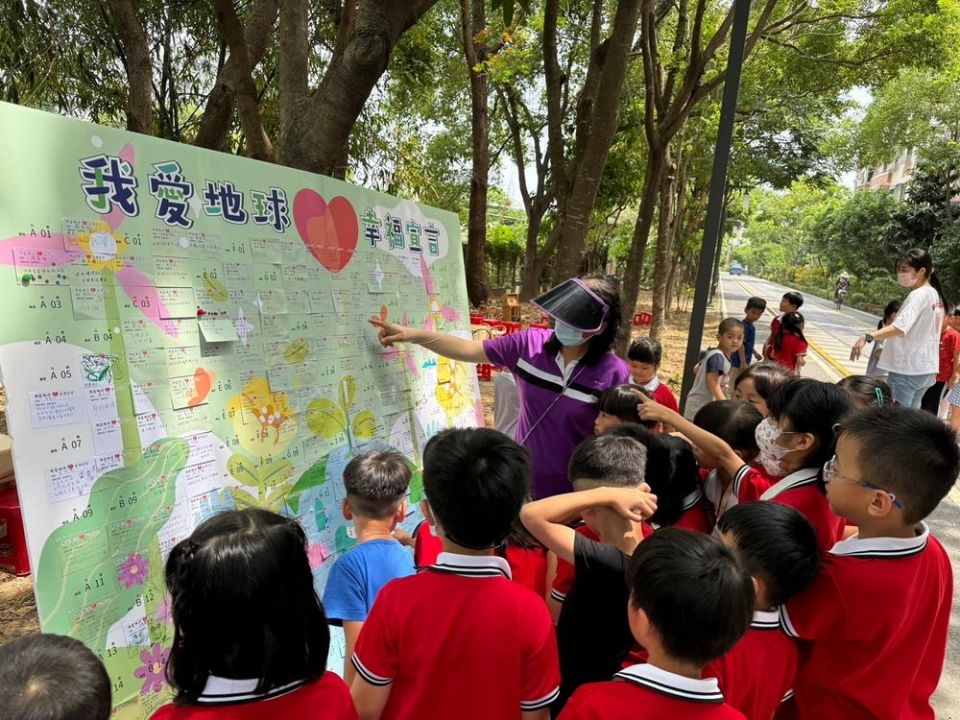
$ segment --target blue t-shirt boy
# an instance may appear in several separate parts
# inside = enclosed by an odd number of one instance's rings
[[[361,542],[339,557],[331,569],[323,596],[323,606],[329,622],[334,625],[341,625],[345,622],[364,622],[380,589],[391,580],[411,575],[415,572],[412,554],[395,539],[386,538]]]
[[[748,366],[751,364],[754,350],[756,335],[756,329],[754,323],[750,321],[746,316],[742,321],[744,334],[742,348]],[[740,351],[733,353],[729,359],[732,367],[736,368],[740,368]]]

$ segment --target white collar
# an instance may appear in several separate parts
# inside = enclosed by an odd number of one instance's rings
[[[659,388],[662,383],[656,373],[651,381],[641,386],[649,392],[655,392]]]
[[[197,704],[216,704],[248,702],[254,700],[264,700],[274,698],[292,691],[305,684],[306,680],[299,680],[259,693],[255,691],[260,681],[256,679],[237,679],[225,678],[213,675],[208,675],[203,692],[197,699]]]
[[[761,496],[760,500],[770,500],[791,489],[816,482],[818,470],[810,468],[806,468],[792,472],[784,477],[766,490]]]
[[[771,629],[780,628],[779,611],[780,610],[776,609],[772,611],[754,611],[751,623],[751,628],[758,629]]]
[[[571,360],[570,362],[566,362],[561,351],[556,352],[556,361],[565,382],[567,380],[579,361],[579,359]]]
[[[494,555],[474,556],[445,552],[441,552],[438,556],[436,564],[427,569],[468,577],[489,577],[502,576],[512,580],[511,568],[504,558]]]
[[[649,664],[637,664],[626,668],[617,673],[613,678],[627,681],[659,693],[692,701],[702,702],[723,703],[723,697],[716,678],[692,679],[670,672]]]
[[[925,523],[920,522],[921,533],[911,538],[902,538],[882,537],[866,539],[862,539],[857,535],[836,543],[829,552],[834,555],[858,557],[904,557],[918,554],[925,549],[929,536],[929,528]]]
[[[695,506],[701,499],[703,495],[702,491],[698,488],[684,497],[682,500],[682,510],[686,511]]]

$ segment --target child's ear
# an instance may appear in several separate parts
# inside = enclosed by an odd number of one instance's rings
[[[420,500],[420,509],[426,520],[431,527],[434,527],[438,524],[427,499]]]
[[[648,648],[649,639],[651,638],[652,627],[647,613],[642,609],[633,606],[632,600],[628,600],[627,605],[628,621],[631,633],[636,641],[645,648]]]
[[[397,509],[394,515],[394,522],[399,523],[407,516],[407,508],[408,508],[406,499],[403,499],[399,504]]]
[[[342,501],[342,514],[345,520],[349,521],[353,521],[353,513],[351,507],[347,498]]]
[[[895,506],[889,494],[885,491],[881,490],[873,491],[867,510],[869,516],[879,519],[887,518],[890,514]]]

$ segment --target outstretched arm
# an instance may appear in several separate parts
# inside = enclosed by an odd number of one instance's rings
[[[640,522],[649,517],[656,511],[656,497],[650,493],[647,485],[631,488],[612,488],[604,487],[558,495],[529,503],[521,509],[520,518],[527,530],[541,543],[559,558],[574,563],[574,544],[576,531],[567,524],[578,517],[584,510],[602,506],[610,507],[627,519]]]
[[[704,453],[718,459],[721,468],[733,477],[741,467],[745,464],[742,458],[721,438],[700,428],[682,416],[657,402],[638,393],[639,399],[638,410],[642,420],[654,420],[670,424],[691,442],[701,449]]]
[[[464,362],[485,363],[489,361],[481,341],[469,340],[452,335],[403,326],[375,316],[369,319],[369,323],[378,329],[378,339],[382,346],[389,347],[398,342],[406,342],[421,345],[444,357]]]

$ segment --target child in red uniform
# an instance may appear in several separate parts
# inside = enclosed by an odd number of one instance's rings
[[[602,393],[597,404],[598,413],[594,425],[594,433],[599,434],[610,428],[627,423],[641,424],[653,432],[660,432],[660,423],[644,423],[637,414],[637,396],[642,395],[652,398],[652,394],[640,386],[631,384],[625,384],[609,388]]]
[[[763,357],[769,357],[771,343],[778,330],[781,323],[781,319],[784,314],[797,312],[804,303],[804,298],[800,292],[793,291],[789,291],[782,296],[779,306],[779,314],[771,322],[770,332],[764,347]]]
[[[780,614],[786,632],[811,642],[798,672],[793,701],[784,705],[785,717],[824,720],[932,720],[935,716],[929,700],[942,674],[951,612],[953,582],[950,558],[923,521],[949,492],[960,472],[960,454],[954,432],[934,416],[919,410],[893,406],[856,413],[844,426],[833,457],[825,469],[828,499],[833,510],[859,527],[859,534],[836,544],[824,560],[824,568],[810,589],[787,602]]]
[[[662,346],[659,341],[648,338],[642,338],[633,342],[628,351],[628,359],[632,381],[647,390],[656,401],[676,411],[680,410],[675,396],[666,384],[661,381],[658,375],[658,371],[662,361]]]
[[[629,571],[630,598],[627,610],[630,626],[636,641],[648,651],[648,663],[631,666],[617,673],[612,681],[584,685],[573,695],[560,716],[560,720],[634,720],[639,719],[742,720],[745,716],[727,704],[715,678],[700,679],[704,666],[729,651],[747,630],[753,609],[753,586],[750,576],[726,547],[704,534],[666,527],[642,543],[633,555]]]
[[[738,375],[734,384],[733,399],[747,401],[756,408],[764,419],[770,414],[767,401],[774,388],[786,381],[791,376],[783,367],[773,361],[765,361],[751,366]]]
[[[530,487],[530,462],[528,452],[501,433],[488,429],[456,429],[437,433],[425,446],[423,478],[426,498],[421,508],[444,545],[437,562],[414,576],[395,580],[382,589],[360,635],[353,660],[357,673],[351,692],[362,720],[456,717],[460,720],[545,719],[559,688],[559,672],[554,628],[543,600],[510,579],[510,567],[504,559],[495,555],[495,548],[508,536]]]
[[[69,637],[51,634],[35,634],[18,638],[0,646],[0,715],[6,720],[109,720],[111,713],[111,681],[101,661],[80,641]]]
[[[576,578],[564,602],[557,628],[562,684],[555,711],[559,709],[572,692],[581,684],[611,677],[632,645],[632,638],[624,610],[629,594],[624,580],[631,553],[649,532],[642,521],[657,509],[643,481],[647,450],[636,438],[610,432],[587,439],[576,448],[570,462],[570,478],[577,492],[550,497],[524,506],[520,517],[531,534],[558,557],[575,566]],[[579,515],[600,538],[599,543],[566,525]],[[626,505],[642,506],[647,513],[623,512]]]
[[[776,362],[792,374],[799,374],[799,369],[806,363],[805,359],[808,347],[803,331],[805,320],[799,312],[791,312],[783,315],[777,330],[770,341],[768,357]]]
[[[845,521],[832,512],[826,498],[823,476],[823,464],[833,455],[836,441],[835,428],[855,409],[848,393],[835,385],[804,378],[793,378],[776,388],[769,401],[771,416],[757,427],[756,436],[760,451],[760,460],[768,476],[780,478],[760,495],[761,500],[781,502],[798,510],[810,521],[816,531],[820,550],[825,553],[843,535]]]
[[[778,608],[809,586],[816,576],[819,560],[815,533],[805,518],[792,508],[778,503],[750,502],[731,508],[718,523],[722,541],[737,554],[753,578],[756,591],[753,618],[750,629],[734,648],[709,665],[704,676],[717,677],[726,701],[752,720],[771,720],[783,700],[792,694],[798,663],[798,645],[780,628]]]
[[[330,640],[327,620],[315,591],[302,528],[296,522],[263,509],[222,512],[199,525],[188,539],[180,542],[171,551],[165,569],[166,583],[172,598],[174,637],[165,673],[175,692],[174,702],[157,710],[151,720],[257,720],[268,716],[272,720],[348,720],[357,718],[347,687],[338,676],[325,670]]]

